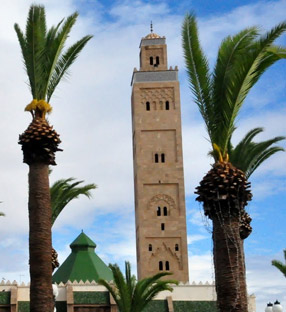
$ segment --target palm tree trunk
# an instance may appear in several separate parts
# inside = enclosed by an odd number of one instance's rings
[[[52,278],[51,251],[52,247],[51,242],[51,209],[50,200],[49,177],[48,165],[43,163],[36,163],[29,164],[29,222],[30,226],[29,239],[30,267],[30,275],[31,279],[30,292],[30,312],[53,312],[53,307]]]
[[[217,215],[213,217],[213,240],[215,276],[216,281],[217,303],[220,312],[248,312],[247,301],[247,293],[245,273],[245,264],[243,246],[239,231],[239,227],[240,225],[238,216],[226,216],[226,214],[222,215],[217,214]]]

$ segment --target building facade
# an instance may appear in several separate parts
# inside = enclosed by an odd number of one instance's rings
[[[178,69],[168,68],[166,39],[152,32],[142,39],[140,45],[140,70],[134,69],[132,80],[132,113],[133,147],[135,202],[137,265],[139,279],[152,275],[161,271],[169,271],[173,273],[172,278],[184,282],[188,282],[188,262],[186,222],[183,163],[181,122],[180,93],[178,75]]]

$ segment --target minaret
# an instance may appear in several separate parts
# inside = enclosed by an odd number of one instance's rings
[[[132,80],[132,100],[133,151],[134,171],[135,205],[137,261],[138,279],[144,278],[162,271],[169,271],[173,273],[172,278],[184,282],[188,282],[188,261],[185,202],[182,145],[180,99],[180,94],[177,67],[168,69],[166,39],[154,33],[151,25],[151,33],[142,39],[140,45],[140,71],[134,70]]]

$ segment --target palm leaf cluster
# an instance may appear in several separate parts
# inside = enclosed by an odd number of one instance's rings
[[[235,120],[248,93],[265,71],[270,66],[280,59],[285,58],[286,53],[284,48],[274,45],[274,41],[286,30],[286,23],[281,23],[268,32],[264,36],[260,35],[257,27],[253,27],[247,28],[235,35],[226,37],[221,44],[219,50],[213,73],[210,72],[208,61],[200,45],[197,28],[196,17],[192,14],[188,14],[184,20],[183,29],[183,44],[185,57],[189,78],[190,86],[194,94],[194,100],[198,106],[205,123],[213,149],[213,155],[215,160],[228,160],[229,144],[232,135],[235,129]]]
[[[55,26],[47,30],[45,11],[44,6],[32,5],[29,11],[25,34],[16,23],[14,27],[16,31],[21,48],[24,62],[29,81],[31,92],[34,99],[41,100],[45,100],[49,102],[58,84],[77,57],[85,45],[93,36],[88,35],[79,40],[71,46],[65,51],[63,51],[65,43],[78,16],[77,12],[62,20]]]
[[[272,260],[272,265],[275,266],[286,278],[286,249],[282,251],[284,252],[284,254],[285,264],[284,264],[280,261],[276,260]]]
[[[277,152],[282,151],[286,151],[281,147],[272,145],[282,140],[286,139],[286,137],[282,136],[278,136],[268,140],[257,143],[253,142],[253,138],[258,134],[262,132],[264,128],[254,128],[247,133],[243,139],[239,142],[235,148],[230,144],[228,148],[229,158],[231,163],[238,168],[242,170],[245,174],[247,178],[258,168],[261,163]]]
[[[161,280],[161,278],[171,274],[166,272],[162,272],[148,278],[137,281],[135,276],[131,274],[131,267],[129,262],[125,262],[125,278],[117,264],[109,266],[112,271],[114,279],[113,284],[109,284],[107,281],[100,279],[98,283],[105,286],[111,294],[115,301],[117,305],[120,312],[141,312],[154,297],[160,292],[165,290],[172,291],[173,289],[170,284],[177,284],[177,281],[173,280]]]
[[[88,184],[83,186],[79,186],[85,181],[77,181],[73,178],[69,178],[67,179],[62,179],[57,181],[51,186],[50,191],[51,196],[52,218],[52,223],[53,225],[58,216],[68,203],[72,200],[77,198],[81,195],[84,195],[89,198],[93,195],[89,192],[97,187],[95,184]]]

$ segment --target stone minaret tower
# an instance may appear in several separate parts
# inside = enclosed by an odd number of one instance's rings
[[[151,27],[151,33],[141,40],[140,49],[140,71],[134,70],[132,81],[132,108],[134,171],[136,234],[138,278],[143,278],[162,271],[174,272],[171,278],[184,282],[188,282],[188,262],[185,203],[181,125],[180,94],[177,67],[168,69],[167,62],[167,49],[165,37],[161,37],[152,32]]]

